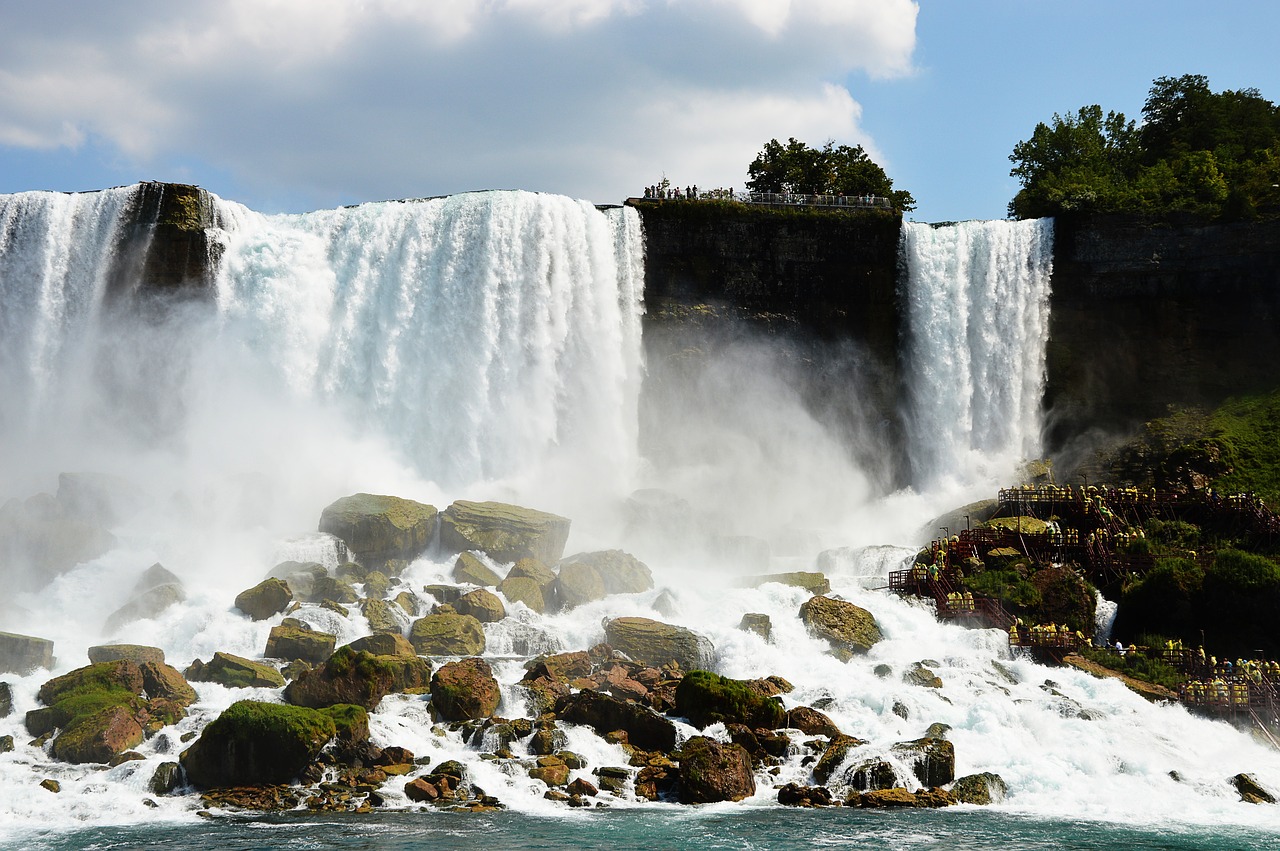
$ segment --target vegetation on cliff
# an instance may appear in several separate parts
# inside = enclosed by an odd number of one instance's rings
[[[814,195],[876,196],[890,199],[895,209],[909,211],[915,209],[915,201],[910,192],[893,189],[893,181],[865,152],[861,146],[836,145],[830,139],[820,148],[814,148],[792,137],[785,145],[772,138],[748,167],[749,178],[745,185],[752,192],[787,193]]]
[[[1155,214],[1181,213],[1242,219],[1256,215],[1259,208],[1280,201],[1280,110],[1255,89],[1211,91],[1207,77],[1199,75],[1156,78],[1143,108],[1141,126],[1117,112],[1090,105],[1036,126],[1030,138],[1016,144],[1010,158],[1022,186],[1009,205],[1009,215],[1019,218],[1053,216],[1074,211]]]

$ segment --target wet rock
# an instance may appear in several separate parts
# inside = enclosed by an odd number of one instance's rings
[[[922,663],[916,661],[903,675],[903,682],[912,685],[929,688],[943,688],[943,682],[933,671]]]
[[[165,655],[162,649],[149,646],[128,644],[97,645],[88,649],[88,658],[92,664],[126,659],[140,665],[147,662],[165,663]]]
[[[651,605],[654,610],[667,617],[674,617],[678,614],[680,607],[678,602],[675,597],[669,589],[663,589],[654,600]]]
[[[779,788],[777,799],[780,805],[808,808],[832,806],[833,801],[830,790],[823,786],[805,786],[794,783],[789,783]]]
[[[318,531],[331,533],[345,543],[354,560],[373,569],[381,568],[388,560],[399,559],[411,561],[424,551],[438,525],[439,513],[435,507],[399,497],[361,493],[339,499],[323,510]]]
[[[270,658],[302,661],[312,664],[318,664],[325,661],[334,650],[336,643],[336,635],[282,624],[271,628],[264,655]]]
[[[952,743],[940,738],[923,738],[918,740],[895,744],[892,748],[893,754],[912,765],[913,772],[919,781],[926,787],[944,786],[955,780],[955,752]]]
[[[800,618],[813,634],[827,640],[836,656],[844,659],[867,652],[882,636],[879,628],[870,612],[853,604],[823,596],[815,596],[800,607]]]
[[[667,765],[649,765],[642,767],[636,776],[634,786],[635,793],[638,797],[652,801],[656,801],[670,797],[676,788],[679,777],[679,773],[675,766]]]
[[[441,794],[438,786],[423,778],[416,778],[406,783],[404,790],[405,796],[415,803],[433,803],[441,799]]]
[[[744,631],[753,632],[768,640],[771,636],[772,626],[770,617],[766,614],[758,613],[745,613],[742,618],[738,628]]]
[[[317,579],[309,602],[322,603],[333,603],[344,605],[358,602],[360,598],[353,585],[345,580],[326,575]]]
[[[602,551],[579,553],[561,560],[559,567],[562,576],[566,566],[572,564],[585,564],[593,568],[603,583],[606,594],[640,593],[654,588],[652,572],[642,561],[621,550]]]
[[[441,543],[447,548],[455,551],[474,550],[484,552],[497,562],[515,562],[524,558],[534,558],[546,564],[556,563],[562,556],[570,525],[569,519],[552,514],[509,504],[493,502],[474,502],[458,500],[441,514]]]
[[[355,640],[344,646],[354,651],[364,651],[377,656],[401,656],[412,657],[417,655],[411,643],[400,634],[376,633]]]
[[[420,612],[420,605],[417,597],[411,591],[402,591],[391,601],[411,617],[416,617]]]
[[[820,785],[826,785],[832,776],[845,760],[850,751],[865,744],[865,742],[850,736],[841,736],[830,741],[813,769],[813,777]]]
[[[11,673],[26,674],[37,669],[53,667],[53,642],[47,639],[11,633],[0,632],[0,673]]]
[[[599,789],[619,796],[625,793],[627,782],[631,775],[631,771],[627,768],[615,766],[604,766],[593,769],[593,774],[599,779]]]
[[[526,666],[525,680],[534,680],[544,678],[554,682],[571,682],[576,679],[589,677],[594,669],[594,662],[586,651],[571,652],[556,654],[529,662]]]
[[[284,691],[284,699],[294,705],[315,708],[344,704],[356,705],[370,711],[389,693],[423,689],[427,687],[431,674],[431,664],[417,656],[378,656],[364,651],[354,650],[348,645],[336,650],[319,668],[300,674]]]
[[[277,688],[286,685],[283,677],[273,666],[222,652],[216,652],[208,664],[196,659],[183,673],[188,681],[215,682],[228,687],[247,688],[254,687]]]
[[[523,604],[533,611],[541,614],[546,612],[548,607],[544,590],[535,580],[524,577],[508,577],[498,585],[498,589],[509,602],[514,603],[518,602]]]
[[[474,656],[483,653],[485,646],[485,636],[482,624],[473,616],[458,614],[431,614],[419,619],[411,626],[409,638],[417,653],[429,656]]]
[[[814,595],[824,595],[831,592],[830,584],[826,576],[820,572],[789,572],[785,573],[752,576],[745,578],[739,583],[741,587],[758,588],[765,584],[774,583],[801,588]]]
[[[6,735],[4,736],[0,736],[0,754],[11,752],[14,750],[14,740],[12,735]]]
[[[500,689],[488,663],[475,657],[444,665],[432,676],[430,685],[433,709],[443,719],[449,721],[464,721],[491,717],[495,713],[500,702]]]
[[[196,692],[178,670],[162,662],[147,661],[139,664],[139,670],[142,676],[143,690],[149,698],[173,702],[184,708],[194,703],[197,697]]]
[[[200,736],[179,758],[190,784],[198,788],[266,785],[293,781],[320,754],[321,750],[337,734],[337,726],[329,714],[315,709],[250,701],[240,701],[233,704],[205,728]]]
[[[1007,785],[998,774],[985,772],[977,774],[967,775],[956,780],[950,791],[957,802],[978,805],[987,805],[1000,802],[1007,793]]]
[[[1258,804],[1263,803],[1272,804],[1276,803],[1276,798],[1267,790],[1260,785],[1254,775],[1246,773],[1241,773],[1232,777],[1229,782],[1235,788],[1243,802]]]
[[[453,604],[455,609],[459,614],[472,616],[482,623],[491,623],[499,621],[506,617],[506,610],[501,600],[495,594],[483,588],[479,588],[463,595]]]
[[[374,570],[366,574],[363,580],[365,597],[372,600],[384,600],[391,586],[391,582],[387,575],[380,571]]]
[[[6,682],[0,682],[0,718],[4,718],[11,714],[12,710],[12,688],[10,684]]]
[[[887,678],[892,675],[893,671],[892,667],[888,664],[880,663],[875,666],[873,673],[878,677],[882,678]]]
[[[685,744],[681,755],[679,771],[679,798],[681,803],[693,804],[743,800],[755,793],[755,784],[751,761],[745,749],[735,744],[724,744],[702,737],[695,737]]]
[[[798,729],[805,734],[825,736],[831,738],[836,738],[844,735],[827,715],[815,709],[805,706],[800,706],[787,711],[784,726],[791,728]]]
[[[604,598],[607,594],[603,579],[595,567],[590,564],[579,562],[573,562],[562,565],[553,588],[553,594],[559,608],[570,609]]]
[[[182,785],[182,773],[178,762],[164,762],[159,765],[153,774],[148,784],[148,788],[151,793],[160,796],[170,795],[177,791]]]
[[[257,585],[240,593],[235,599],[235,606],[254,620],[264,620],[286,610],[293,601],[293,593],[284,579],[268,578]]]
[[[452,574],[453,579],[458,582],[478,585],[484,587],[498,587],[502,578],[473,552],[461,552],[456,560]],[[437,598],[444,602],[452,603],[463,593],[459,588],[458,594],[451,599]]]
[[[562,787],[567,785],[570,775],[570,768],[559,758],[555,756],[543,756],[538,758],[536,765],[528,769],[528,775],[534,779],[543,781],[548,787]]]
[[[277,579],[285,582],[292,596],[301,602],[316,602],[316,583],[329,575],[324,565],[314,562],[285,561],[275,566],[268,574],[267,580]]]
[[[845,803],[846,806],[868,808],[913,808],[917,806],[916,796],[904,788],[895,787],[891,788],[851,794]]]
[[[709,669],[714,653],[714,647],[707,638],[685,628],[639,617],[623,617],[610,620],[605,626],[606,641],[613,647],[637,662],[658,667],[674,664],[685,670]]]
[[[46,778],[41,781],[39,785],[46,790],[54,793],[58,793],[61,791],[60,784],[57,780]]]
[[[775,700],[761,696],[742,681],[730,679],[707,671],[695,670],[687,674],[680,682],[676,690],[676,712],[686,718],[696,727],[703,728],[713,723],[742,724],[749,728],[773,729],[782,726],[786,713],[781,704]]]
[[[762,697],[772,697],[793,692],[795,686],[781,676],[772,675],[765,678],[760,678],[743,681],[751,690]]]
[[[666,752],[675,747],[676,731],[673,723],[644,706],[595,691],[585,690],[561,698],[556,705],[556,714],[561,720],[590,726],[602,735],[617,730],[624,730],[631,744],[644,750]]]
[[[506,578],[526,578],[532,580],[545,590],[550,587],[556,578],[556,573],[548,566],[536,558],[523,558],[516,561],[508,573]]]
[[[104,630],[111,633],[132,622],[157,617],[172,605],[185,601],[186,594],[182,584],[175,582],[162,583],[136,593],[128,602],[110,615],[105,623]],[[158,564],[152,566],[151,571],[164,568]]]
[[[402,626],[400,621],[393,612],[391,607],[386,601],[379,599],[366,599],[361,602],[360,609],[361,613],[368,621],[372,632],[376,634],[389,634],[400,635],[402,631]]]

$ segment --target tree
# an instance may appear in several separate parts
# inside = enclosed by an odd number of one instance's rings
[[[1051,124],[1038,123],[1030,139],[1016,144],[1009,159],[1016,164],[1010,173],[1021,180],[1023,187],[1009,205],[1010,214],[1019,218],[1046,216],[1065,210],[1111,210],[1121,205],[1128,179],[1136,164],[1138,134],[1133,121],[1127,120],[1123,113],[1109,112],[1104,117],[1100,106],[1096,104],[1079,109],[1074,115],[1054,115]]]
[[[820,148],[813,148],[791,137],[785,145],[774,139],[770,140],[749,166],[747,188],[752,192],[791,193],[805,195],[827,194],[852,196],[869,195],[889,198],[896,209],[908,211],[915,209],[915,201],[909,192],[893,189],[893,182],[879,165],[869,158],[861,146],[836,145],[831,139]]]

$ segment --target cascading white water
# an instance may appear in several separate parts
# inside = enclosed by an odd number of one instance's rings
[[[906,415],[909,449],[915,485],[928,488],[950,479],[1008,473],[1019,460],[1035,456],[1039,448],[1048,322],[1053,229],[1051,219],[1021,221],[972,221],[940,226],[905,222],[901,235],[907,275],[905,286],[907,341],[903,357],[907,384]]]

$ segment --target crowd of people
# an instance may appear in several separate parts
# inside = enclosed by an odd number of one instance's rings
[[[824,194],[817,195],[786,192],[776,193],[752,192],[737,192],[732,188],[699,189],[695,184],[682,187],[663,184],[645,186],[643,198],[647,200],[685,200],[738,201],[743,203],[821,206],[832,207],[892,207],[890,199],[869,194],[864,195]]]
[[[1037,647],[1067,649],[1072,649],[1089,644],[1089,639],[1080,631],[1072,631],[1067,625],[1043,624],[1033,624],[1028,627],[1019,618],[1009,629],[1009,644],[1014,647]]]

